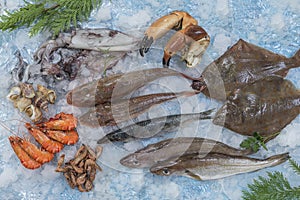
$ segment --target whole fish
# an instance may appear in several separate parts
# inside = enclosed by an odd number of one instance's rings
[[[236,90],[228,99],[224,104],[217,112],[212,122],[217,125],[223,126],[233,131],[243,135],[252,136],[254,132],[258,132],[262,137],[267,138],[266,142],[277,136],[279,132],[298,116],[300,109],[300,91],[296,89],[290,81],[278,77],[273,79],[261,80],[254,84],[251,84],[244,88]],[[257,86],[265,84],[265,89],[257,90]],[[268,92],[268,87],[271,90]],[[265,90],[267,92],[260,92]]]
[[[185,91],[187,92],[173,93],[161,93],[145,95],[136,97],[129,99],[121,100],[115,103],[109,103],[99,104],[94,107],[80,117],[80,123],[84,125],[92,127],[103,126],[114,126],[120,123],[137,117],[148,110],[153,106],[176,98],[182,96],[191,96],[197,94],[193,92]]]
[[[203,154],[212,153],[220,153],[237,156],[242,155],[246,155],[252,153],[250,150],[242,150],[232,147],[220,142],[210,139],[194,137],[178,137],[164,140],[155,144],[151,144],[133,153],[126,156],[120,160],[121,164],[127,167],[134,168],[141,168],[150,167],[159,162],[161,162],[171,158],[179,157],[185,154],[199,153]]]
[[[136,123],[119,129],[114,131],[107,134],[96,143],[100,144],[110,142],[127,142],[135,140],[141,138],[149,138],[155,136],[161,135],[167,133],[173,132],[178,130],[180,126],[183,127],[187,124],[198,120],[211,119],[210,115],[214,109],[212,109],[207,111],[198,113],[186,114],[181,114],[165,116],[146,120],[142,121]]]
[[[202,78],[193,78],[177,71],[165,68],[156,68],[150,69],[130,72],[123,74],[117,74],[105,77],[82,85],[70,91],[67,95],[67,103],[75,106],[82,107],[92,107],[98,104],[109,102],[111,102],[111,99],[119,99],[131,93],[137,89],[140,88],[150,82],[162,77],[173,76],[180,76],[185,78],[189,80],[197,80],[201,82]]]
[[[241,39],[220,57],[206,67],[202,74],[207,86],[202,92],[207,96],[224,101],[228,97],[229,93],[248,84],[268,76],[276,76],[285,77],[291,68],[295,68],[300,66],[300,50],[297,51],[293,57],[289,58],[272,52],[268,50],[247,42]],[[198,80],[192,84],[193,89],[197,89]]]
[[[244,156],[236,156],[217,153],[210,153],[206,155],[198,154],[194,154],[184,155],[179,158],[170,159],[165,161],[160,162],[154,165],[150,169],[151,173],[164,176],[169,176],[173,174],[175,175],[184,176],[198,180],[209,180],[218,179],[238,174],[256,171],[264,168],[278,165],[286,161],[290,158],[289,153],[279,154],[281,155],[275,155],[265,159],[259,159],[251,158]]]

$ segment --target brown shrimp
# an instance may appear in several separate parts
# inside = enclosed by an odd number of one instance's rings
[[[14,151],[21,162],[21,163],[25,168],[30,169],[36,169],[40,167],[41,167],[42,164],[36,161],[27,154],[21,147],[18,143],[18,142],[15,137],[11,136],[10,135],[9,140],[11,145]]]
[[[52,140],[48,137],[40,130],[31,126],[29,123],[26,123],[25,126],[33,137],[34,137],[39,144],[41,144],[41,146],[49,152],[52,153],[56,153],[62,150],[64,146],[62,143]]]

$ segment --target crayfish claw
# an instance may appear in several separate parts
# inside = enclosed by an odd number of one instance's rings
[[[146,35],[145,35],[140,45],[140,47],[139,51],[141,56],[144,57],[144,54],[148,52],[150,48],[150,47],[152,44],[154,40],[153,37],[150,37],[150,38]]]

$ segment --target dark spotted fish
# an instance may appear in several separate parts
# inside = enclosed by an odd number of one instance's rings
[[[203,112],[188,114],[182,114],[165,116],[146,120],[142,121],[136,123],[119,129],[107,134],[97,142],[98,144],[110,142],[127,142],[135,140],[142,138],[148,138],[176,131],[181,127],[183,127],[192,122],[200,120],[211,119],[210,115],[213,110],[214,109]]]

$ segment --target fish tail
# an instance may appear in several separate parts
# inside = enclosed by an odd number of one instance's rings
[[[300,66],[300,49],[291,57],[292,63],[293,64],[289,65],[289,68],[295,68]]]
[[[277,155],[272,156],[266,159],[268,162],[269,160],[270,166],[276,166],[283,163],[289,159],[290,157],[288,152],[286,153],[285,153]]]
[[[182,96],[189,97],[195,95],[199,93],[200,92],[190,91],[183,91],[185,92],[181,92],[177,95]]]

